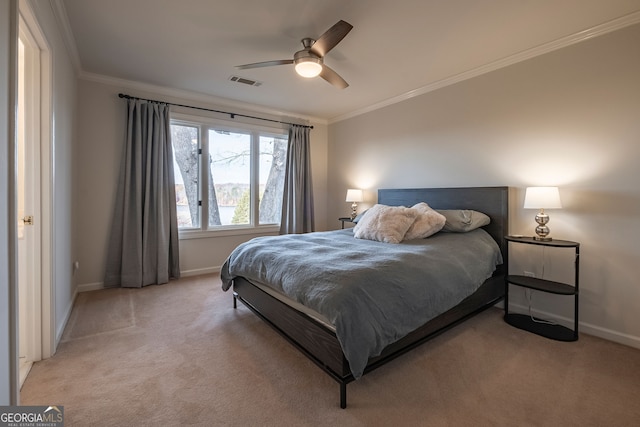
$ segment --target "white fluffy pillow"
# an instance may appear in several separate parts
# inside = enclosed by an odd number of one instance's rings
[[[446,221],[446,217],[429,207],[427,203],[422,202],[413,206],[411,209],[417,210],[418,214],[414,222],[408,230],[403,240],[423,239],[436,233],[442,229]]]
[[[417,210],[411,208],[401,207],[394,207],[377,204],[368,209],[366,213],[355,226],[353,230],[355,238],[372,240],[389,243],[400,243],[403,239],[407,231],[414,222],[418,214]]]

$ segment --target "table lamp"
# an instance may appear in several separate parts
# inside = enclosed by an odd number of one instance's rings
[[[351,208],[352,206],[351,218],[352,220],[356,217],[357,213],[357,202],[363,202],[363,194],[362,190],[358,189],[348,189],[346,197],[346,202],[352,202]]]
[[[525,209],[540,209],[540,212],[534,217],[538,225],[535,229],[537,235],[532,238],[538,241],[551,241],[552,239],[549,235],[550,231],[546,224],[549,222],[549,217],[544,211],[544,209],[557,209],[562,208],[559,193],[558,187],[527,187],[525,195],[524,206]]]

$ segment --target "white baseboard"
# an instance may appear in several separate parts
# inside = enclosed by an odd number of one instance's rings
[[[192,277],[202,275],[217,273],[221,271],[221,265],[216,267],[212,267],[182,271],[181,272],[181,277]],[[85,292],[97,290],[106,289],[103,282],[96,282],[94,283],[90,283],[82,284],[77,286],[77,292]]]
[[[54,347],[52,355],[56,352],[58,345],[60,342],[64,331],[70,318],[73,308],[75,304],[75,301],[78,295],[79,290],[77,286],[72,297],[71,302],[67,308],[63,321],[58,326],[56,330]]]
[[[195,269],[181,272],[181,277],[190,277],[209,274],[218,273],[221,271],[221,266],[216,266],[218,267],[212,267],[199,269]]]
[[[78,285],[77,288],[77,292],[86,292],[96,290],[104,289],[104,283],[102,282],[98,282],[94,283],[91,283]]]
[[[621,344],[640,349],[640,337],[622,333],[581,321],[579,321],[579,333],[583,333]],[[566,327],[573,328],[573,319],[538,310],[532,309],[531,312],[535,317],[553,321]],[[528,306],[510,303],[510,313],[514,308],[516,313],[528,313]]]

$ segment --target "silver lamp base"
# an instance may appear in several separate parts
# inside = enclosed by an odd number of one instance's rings
[[[355,202],[353,202],[351,206],[352,208],[351,216],[351,220],[355,219],[355,218],[357,215],[357,203]]]
[[[538,225],[535,229],[537,236],[533,236],[533,239],[537,241],[552,241],[553,239],[549,237],[550,229],[546,225],[549,221],[549,215],[545,214],[542,208],[541,211],[536,215],[535,219]]]

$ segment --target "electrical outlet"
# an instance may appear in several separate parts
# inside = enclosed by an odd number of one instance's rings
[[[524,271],[524,276],[528,277],[532,277],[534,278],[536,277],[534,273],[532,273],[534,272]]]

